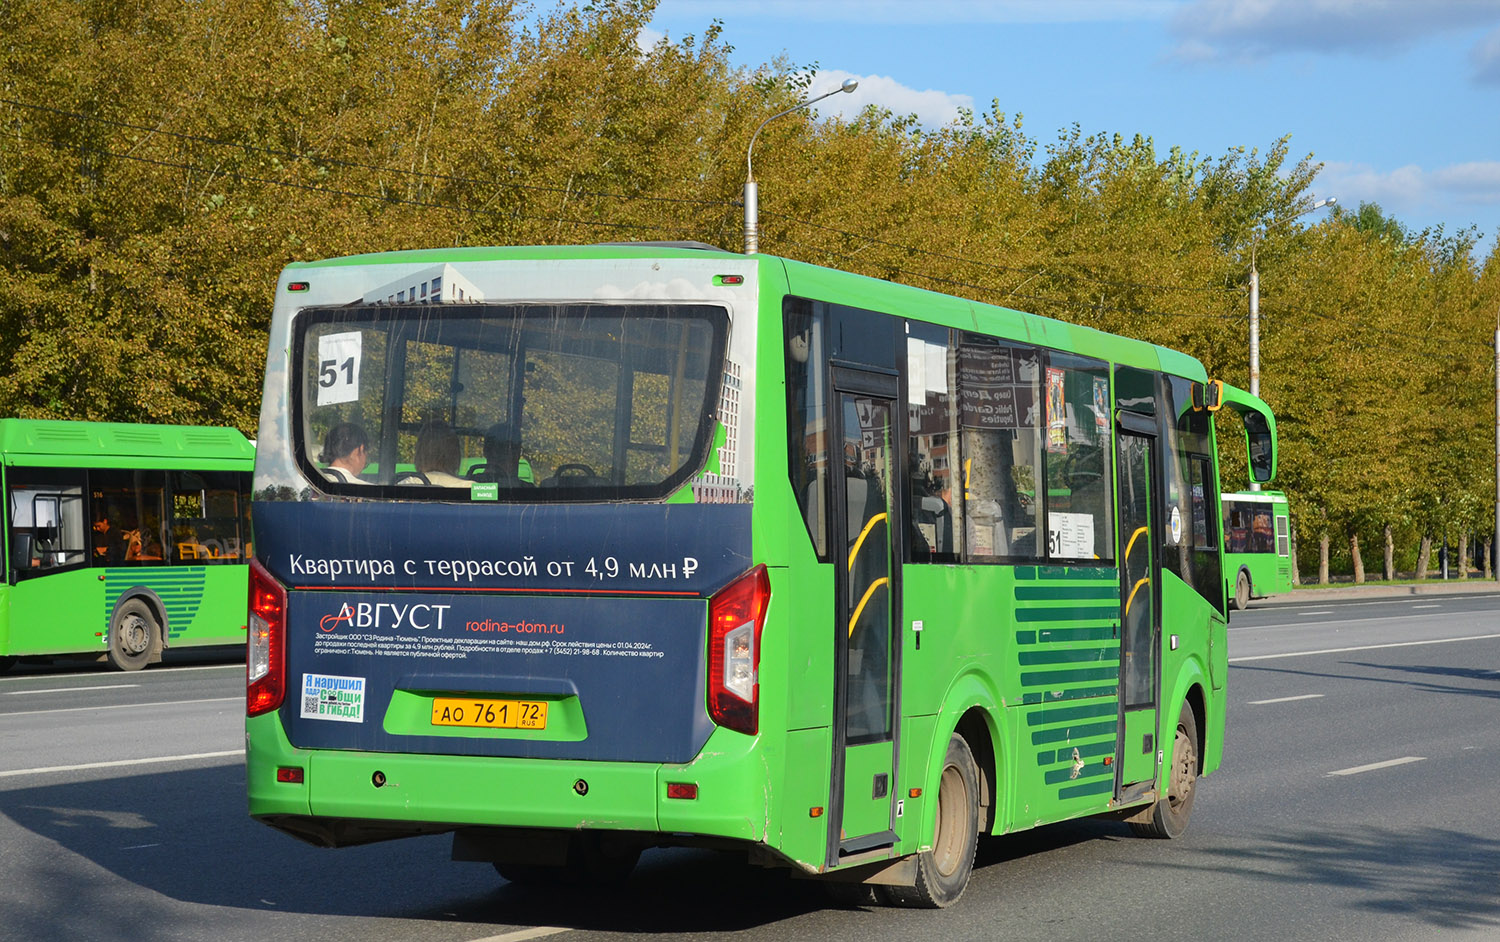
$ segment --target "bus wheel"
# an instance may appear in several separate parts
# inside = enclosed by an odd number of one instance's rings
[[[1185,702],[1181,708],[1175,734],[1166,795],[1128,822],[1137,836],[1170,839],[1179,837],[1186,831],[1192,810],[1196,788],[1198,764],[1198,740],[1195,717],[1190,705]]]
[[[905,907],[942,908],[957,902],[962,895],[970,878],[978,841],[979,817],[979,773],[977,765],[965,740],[955,732],[950,739],[939,784],[933,847],[917,854],[917,875],[915,886],[885,886],[882,890],[892,904]]]
[[[1231,604],[1235,610],[1245,610],[1248,606],[1250,600],[1251,586],[1249,575],[1242,569],[1238,574],[1234,595]]]
[[[149,607],[140,599],[132,599],[120,607],[110,628],[109,639],[108,660],[115,668],[125,671],[139,670],[147,665],[158,644],[159,627]]]

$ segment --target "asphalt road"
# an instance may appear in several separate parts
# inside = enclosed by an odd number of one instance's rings
[[[891,937],[966,939],[1405,940],[1500,938],[1500,832],[1492,825],[1500,765],[1500,595],[1256,605],[1230,622],[1230,715],[1225,766],[1201,783],[1191,829],[1179,842],[1139,840],[1118,822],[1082,821],[984,841],[969,892],[955,908],[939,912],[841,908],[830,904],[817,886],[716,853],[651,851],[623,890],[546,892],[506,885],[486,865],[449,862],[447,839],[439,837],[331,851],[308,847],[247,819],[244,804],[241,665],[173,665],[130,675],[89,668],[30,670],[0,682],[0,939],[415,940],[637,939],[646,934],[829,942]]]

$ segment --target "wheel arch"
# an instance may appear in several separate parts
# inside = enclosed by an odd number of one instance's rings
[[[1002,756],[1009,754],[1000,715],[1000,700],[988,678],[973,670],[956,679],[945,698],[936,722],[924,777],[924,795],[932,799],[924,802],[921,847],[930,846],[934,838],[936,819],[936,796],[950,736],[956,733],[966,740],[980,773],[980,796],[983,833],[992,833],[997,821],[1004,821],[999,811],[1000,799],[1007,791],[1000,775]]]
[[[160,649],[164,651],[169,645],[170,628],[166,605],[157,593],[147,585],[135,585],[123,591],[116,600],[111,610],[106,627],[106,644],[108,640],[108,632],[112,631],[121,609],[128,603],[134,600],[141,600],[150,610],[158,625]]]

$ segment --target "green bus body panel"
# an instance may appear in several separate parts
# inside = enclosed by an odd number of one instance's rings
[[[175,469],[251,471],[255,449],[238,430],[226,428],[11,419],[0,419],[0,452],[8,465],[70,468]]]

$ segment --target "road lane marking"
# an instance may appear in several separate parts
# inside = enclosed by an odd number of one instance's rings
[[[1431,603],[1427,604],[1420,604],[1411,606],[1414,609],[1420,609],[1439,608],[1442,606],[1438,603]]]
[[[1244,662],[1338,653],[1344,653],[1379,649],[1492,639],[1500,638],[1500,634],[1481,635],[1453,638],[1391,643],[1294,652],[1274,654],[1234,657],[1227,659],[1231,664]]]
[[[1335,610],[1330,609],[1326,610],[1316,610],[1300,611],[1296,613],[1299,615],[1313,615],[1334,614]]]
[[[1346,776],[1415,762],[1424,761],[1426,757],[1418,757],[1408,756],[1341,770],[1329,772],[1328,775],[1335,776]]]
[[[97,685],[62,688],[48,688],[8,691],[4,694],[12,696],[32,694],[85,691],[131,688],[138,687],[138,684],[115,684],[111,685]]]
[[[538,926],[532,928],[486,937],[471,942],[523,942],[530,940],[558,934],[572,930],[565,927]]]
[[[120,704],[37,710],[6,712],[0,712],[0,720],[12,717],[54,713],[166,706],[175,706],[189,704],[239,701],[243,702],[245,698],[240,696],[188,700]]]
[[[44,767],[18,770],[0,771],[0,778],[34,775],[151,764],[167,763],[233,756],[241,756],[245,753],[243,749],[171,756],[117,760],[64,766]]]
[[[1260,705],[1281,703],[1318,698],[1324,697],[1324,694],[1309,694],[1305,695],[1291,696],[1286,697],[1247,702],[1248,705]]]

